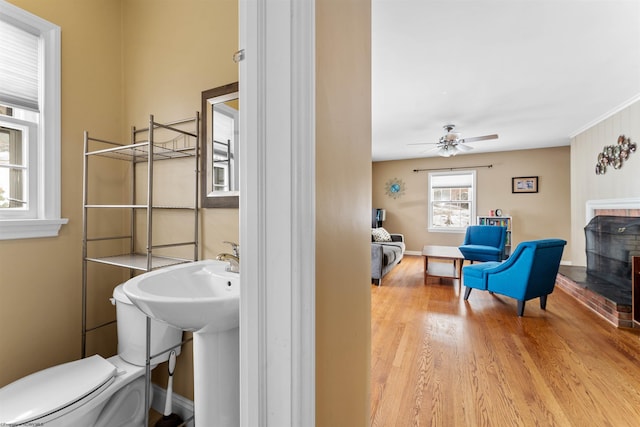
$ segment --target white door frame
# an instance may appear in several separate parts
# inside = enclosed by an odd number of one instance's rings
[[[240,174],[240,233],[241,255],[240,354],[241,426],[246,427],[315,426],[315,81],[315,0],[240,0],[240,48],[245,50],[244,60],[240,62]]]

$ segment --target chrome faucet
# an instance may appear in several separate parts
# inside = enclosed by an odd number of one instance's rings
[[[231,245],[232,249],[232,254],[226,253],[221,253],[216,256],[216,260],[226,261],[230,264],[226,267],[226,271],[232,272],[239,273],[240,269],[239,246],[237,243],[226,241],[222,242]]]
[[[228,241],[223,241],[223,243],[231,245],[232,249],[232,254],[237,257],[239,257],[239,244],[234,242]]]

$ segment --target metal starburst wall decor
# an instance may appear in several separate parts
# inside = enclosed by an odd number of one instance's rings
[[[403,181],[397,178],[393,178],[386,182],[385,187],[385,191],[388,196],[395,199],[401,197],[405,192],[405,185]]]
[[[622,135],[618,136],[617,145],[612,145],[604,146],[602,151],[598,155],[595,171],[596,175],[602,175],[606,173],[608,167],[613,167],[613,169],[620,169],[622,166],[624,161],[627,160],[630,155],[636,151],[636,143],[631,142],[629,138]]]

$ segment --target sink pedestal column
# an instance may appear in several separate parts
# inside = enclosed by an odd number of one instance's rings
[[[240,422],[239,387],[239,327],[229,330],[209,333],[203,332],[193,332],[194,394],[195,427],[238,427]]]

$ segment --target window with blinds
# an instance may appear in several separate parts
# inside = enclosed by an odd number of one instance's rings
[[[433,172],[429,174],[428,217],[429,231],[439,231],[464,232],[467,226],[471,224],[475,215],[475,171],[461,171],[459,172]]]
[[[60,217],[60,27],[3,0],[0,1],[0,240],[9,239],[56,236],[60,227],[68,221]]]
[[[35,218],[37,203],[28,201],[37,197],[37,188],[33,186],[29,189],[28,182],[37,180],[37,174],[32,165],[36,165],[37,155],[36,134],[30,136],[29,128],[33,132],[37,127],[39,112],[40,65],[39,54],[40,37],[25,29],[24,25],[18,26],[8,20],[0,19],[0,95],[0,214],[7,209],[14,211],[12,217]]]

